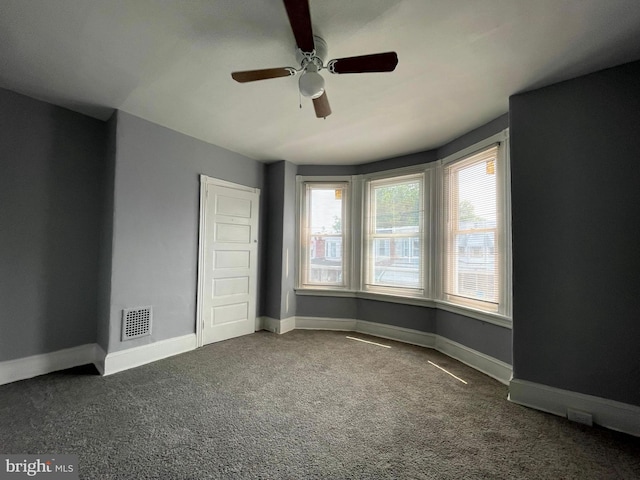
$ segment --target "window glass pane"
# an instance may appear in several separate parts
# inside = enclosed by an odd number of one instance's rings
[[[374,206],[375,212],[374,217],[376,233],[384,233],[391,232],[395,233],[404,232],[417,232],[419,228],[420,208],[420,181],[414,181],[374,187]]]
[[[459,200],[458,211],[458,229],[462,230],[487,227],[496,228],[496,177],[495,173],[487,173],[486,161],[461,169],[457,172],[458,196]]]
[[[423,176],[401,177],[396,181],[389,179],[370,182],[369,199],[370,205],[369,248],[366,253],[368,265],[368,282],[369,286],[421,289],[423,284],[421,263],[423,239],[422,234],[422,191]]]
[[[421,243],[419,237],[412,237],[402,239],[376,238],[374,241],[373,256],[372,260],[373,268],[373,278],[371,283],[377,285],[418,288],[422,285],[420,277],[420,252],[419,248],[411,248]]]
[[[496,167],[497,147],[492,148],[450,166],[445,173],[445,190],[449,222],[449,228],[447,232],[447,260],[445,290],[450,300],[463,303],[466,299],[478,302],[487,302],[488,310],[495,310],[499,301],[499,259],[497,254],[498,222]]]
[[[495,251],[495,232],[490,232],[457,234],[456,239],[459,254],[455,265],[457,276],[456,294],[461,296],[494,302],[498,300],[496,288],[497,277]]]
[[[344,251],[344,239],[343,232],[344,214],[343,203],[346,189],[346,185],[307,185],[307,203],[308,207],[307,216],[306,250],[304,283],[319,285],[344,285],[343,265]]]

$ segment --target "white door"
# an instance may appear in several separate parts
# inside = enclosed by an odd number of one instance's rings
[[[205,202],[203,268],[202,306],[201,311],[202,330],[201,334],[202,344],[207,344],[255,332],[256,299],[259,196],[259,190],[238,186],[238,189],[214,183],[215,180],[206,178]]]

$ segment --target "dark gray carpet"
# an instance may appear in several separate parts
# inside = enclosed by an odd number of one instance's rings
[[[348,340],[342,332],[295,331],[281,336],[264,332],[215,344],[195,351],[107,377],[98,377],[89,366],[0,386],[0,453],[67,453],[79,455],[81,479],[194,479],[219,478],[302,479],[370,479],[553,478],[575,479],[640,478],[640,439],[596,427],[590,428],[507,402],[507,387],[436,351],[355,334],[351,334],[393,346],[388,349]],[[469,382],[465,385],[429,364],[429,359]]]

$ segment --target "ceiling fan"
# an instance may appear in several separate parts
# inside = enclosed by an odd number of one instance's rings
[[[308,0],[283,0],[284,4],[297,45],[296,58],[300,65],[300,68],[288,67],[232,72],[232,78],[236,81],[242,83],[275,78],[299,75],[299,89],[301,94],[312,99],[317,118],[325,118],[332,113],[324,86],[324,80],[318,72],[324,69],[333,74],[366,73],[373,72],[392,72],[398,64],[398,58],[396,52],[389,52],[335,59],[331,60],[324,64],[327,48],[326,42],[321,38],[313,34]]]

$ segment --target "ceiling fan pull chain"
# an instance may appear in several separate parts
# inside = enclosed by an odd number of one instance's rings
[[[301,96],[301,94],[299,90],[298,89],[299,97],[299,108],[302,109]]]

